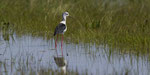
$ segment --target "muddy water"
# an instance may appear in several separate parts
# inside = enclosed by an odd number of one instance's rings
[[[69,42],[65,42],[64,40],[63,45],[63,59],[65,62],[67,66],[63,70],[76,72],[79,74],[98,75],[109,75],[107,74],[114,75],[123,75],[127,74],[132,75],[149,75],[150,65],[148,61],[148,57],[146,56],[138,56],[131,54],[122,54],[118,52],[112,51],[111,50],[107,45],[103,46],[104,45],[97,45],[89,43],[82,43],[76,44]],[[55,46],[55,42],[53,38],[49,40],[44,40],[43,38],[37,37],[33,37],[29,35],[25,35],[20,37],[14,34],[14,35],[7,37],[10,39],[8,40],[4,39],[3,35],[2,37],[1,35],[0,46],[0,75],[4,74],[13,75],[23,75],[21,74],[29,75],[31,71],[34,71],[36,75],[37,74],[41,68],[47,69],[51,69],[55,71],[61,71],[61,68],[57,65],[55,59],[54,61],[54,57],[57,57],[57,53],[58,53],[58,57],[62,57],[61,54],[61,41],[58,41],[57,52],[56,51]]]

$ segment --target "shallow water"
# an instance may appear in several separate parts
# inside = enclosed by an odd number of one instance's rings
[[[67,66],[66,71],[71,71],[76,72],[79,74],[98,75],[109,75],[107,74],[114,75],[123,75],[127,74],[132,75],[149,75],[150,73],[149,71],[150,69],[148,58],[147,56],[139,56],[131,54],[122,54],[111,49],[106,45],[99,45],[88,43],[82,43],[76,44],[69,42],[64,41],[63,44],[63,50],[64,58],[67,62]],[[39,37],[33,37],[29,35],[25,35],[21,37],[16,36],[18,35],[13,34],[12,36],[9,36],[9,40],[4,40],[4,36],[1,36],[0,45],[0,75],[4,74],[12,75],[10,74],[17,75],[23,75],[21,74],[29,75],[31,71],[35,71],[35,74],[38,74],[39,70],[43,68],[46,69],[51,69],[55,71],[60,71],[60,69],[56,64],[53,58],[57,56],[57,54],[55,48],[55,42],[53,38],[49,40],[44,40],[43,38]],[[57,50],[59,58],[61,55],[61,43],[59,40]]]

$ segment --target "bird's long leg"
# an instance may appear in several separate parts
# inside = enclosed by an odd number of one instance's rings
[[[62,48],[63,42],[63,33],[62,36],[61,47],[62,57],[63,55],[63,46]]]
[[[57,33],[57,37],[55,41],[55,48],[57,51],[57,45],[58,35]]]
[[[55,47],[57,55],[58,57],[57,49],[57,45],[58,35],[57,33],[57,37],[55,41]]]

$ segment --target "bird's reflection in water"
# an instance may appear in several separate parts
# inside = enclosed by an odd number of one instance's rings
[[[58,57],[54,57],[54,60],[56,64],[61,70],[62,73],[66,74],[67,62],[64,58],[65,57],[60,57],[56,56]]]

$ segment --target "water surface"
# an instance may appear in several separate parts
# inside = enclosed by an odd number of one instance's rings
[[[134,54],[128,53],[124,54],[117,52],[119,50],[113,50],[106,45],[97,45],[93,43],[83,43],[75,44],[71,42],[67,41],[68,42],[64,41],[63,44],[63,48],[64,58],[67,62],[67,66],[66,71],[69,72],[69,71],[74,72],[80,75],[82,74],[95,75],[127,75],[125,74],[134,75],[149,75],[150,73],[149,71],[150,69],[148,58],[147,56],[138,56]],[[57,56],[55,48],[55,43],[54,38],[49,39],[51,40],[46,40],[41,37],[33,37],[30,35],[26,35],[19,37],[15,34],[8,36],[9,40],[4,39],[4,38],[1,34],[0,47],[0,75],[4,74],[12,75],[10,74],[16,75],[14,74],[20,75],[24,74],[26,75],[31,74],[31,70],[32,72],[33,70],[34,74],[38,74],[42,68],[43,69],[45,70],[49,69],[53,70],[55,75],[55,72],[60,72],[60,68],[55,64],[54,57],[56,57]],[[59,58],[61,55],[61,41],[58,41],[58,45],[57,50]]]

